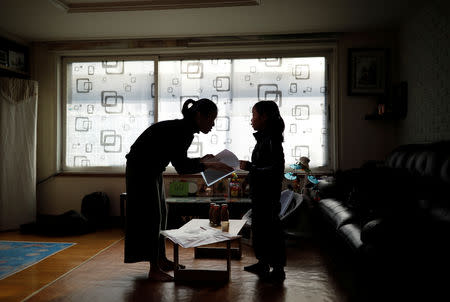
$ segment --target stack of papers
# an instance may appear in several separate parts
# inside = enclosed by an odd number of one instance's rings
[[[230,172],[226,172],[210,169],[208,169],[201,173],[204,179],[207,186],[209,186],[224,178],[232,173],[237,169],[239,169],[239,160],[234,153],[226,149],[225,149],[208,161],[218,161],[226,164],[231,167],[236,169]]]
[[[198,226],[196,227],[182,227],[178,229],[167,230],[161,231],[161,234],[168,238],[173,242],[185,248],[197,247],[199,246],[235,239],[241,237],[240,235],[232,235],[226,232],[207,226]]]

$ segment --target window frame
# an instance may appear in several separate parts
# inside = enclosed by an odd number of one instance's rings
[[[61,131],[59,136],[58,159],[60,170],[65,174],[82,174],[93,175],[124,174],[125,167],[93,167],[69,168],[65,165],[66,155],[66,133],[67,85],[68,78],[67,67],[69,63],[78,62],[126,60],[125,61],[141,60],[154,61],[155,96],[154,100],[155,122],[158,122],[158,104],[159,97],[158,66],[160,61],[184,60],[231,59],[247,59],[284,57],[325,57],[326,69],[325,73],[328,92],[325,97],[328,108],[328,166],[313,168],[313,173],[330,173],[338,168],[338,139],[339,125],[337,117],[338,111],[337,76],[337,46],[333,42],[325,45],[317,45],[313,47],[289,46],[281,46],[281,49],[274,50],[270,47],[260,47],[256,50],[252,47],[250,51],[243,47],[219,48],[215,50],[213,46],[209,52],[198,52],[192,51],[182,52],[181,50],[173,51],[162,49],[138,55],[116,54],[112,52],[99,55],[85,54],[73,54],[61,55],[59,72],[61,85],[59,122]],[[173,167],[168,167],[163,175],[178,175]],[[293,163],[286,163],[286,169]],[[128,53],[125,49],[122,53]]]

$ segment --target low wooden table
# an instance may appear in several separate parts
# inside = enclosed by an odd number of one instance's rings
[[[226,249],[224,249],[226,257],[226,270],[188,269],[189,268],[182,269],[178,268],[179,260],[179,245],[173,242],[174,258],[175,266],[174,275],[175,281],[182,281],[180,282],[191,281],[216,282],[228,282],[230,278],[231,266],[231,240],[240,240],[240,238],[236,239],[232,239],[224,241],[219,241],[226,244]],[[229,233],[232,235],[237,235],[245,224],[247,220],[237,219],[231,219],[229,222]],[[202,226],[209,226],[209,219],[193,219],[183,226],[183,228],[198,228]]]

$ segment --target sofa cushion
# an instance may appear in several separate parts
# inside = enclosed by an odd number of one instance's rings
[[[346,241],[351,248],[355,250],[359,250],[363,245],[363,243],[361,240],[361,229],[359,225],[351,223],[347,223],[349,224],[342,225],[338,230],[338,234],[342,236]]]
[[[317,188],[319,192],[319,198],[322,199],[333,198],[337,197],[338,191],[338,187],[335,182],[335,180],[331,177],[327,178],[329,179],[319,179],[319,183],[317,184]]]
[[[354,216],[352,212],[347,208],[343,206],[341,202],[335,199],[323,199],[319,201],[319,208],[321,212],[333,226],[334,228],[338,228],[344,224],[348,223],[352,220]]]
[[[363,226],[361,233],[361,241],[366,244],[376,245],[382,241],[386,238],[386,234],[388,230],[385,223],[384,224],[382,219],[375,219],[371,221],[370,221]]]

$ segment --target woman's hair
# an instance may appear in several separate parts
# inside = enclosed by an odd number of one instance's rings
[[[206,117],[207,116],[213,113],[217,113],[218,110],[216,104],[212,101],[208,99],[204,98],[195,101],[191,99],[186,100],[183,106],[181,111],[184,119],[188,119],[192,120],[195,116],[197,112]]]
[[[267,117],[266,128],[263,130],[270,132],[274,136],[280,138],[282,142],[284,140],[283,136],[284,128],[285,130],[285,125],[280,113],[278,106],[274,101],[259,101],[252,107],[257,111],[259,115],[266,115]]]

